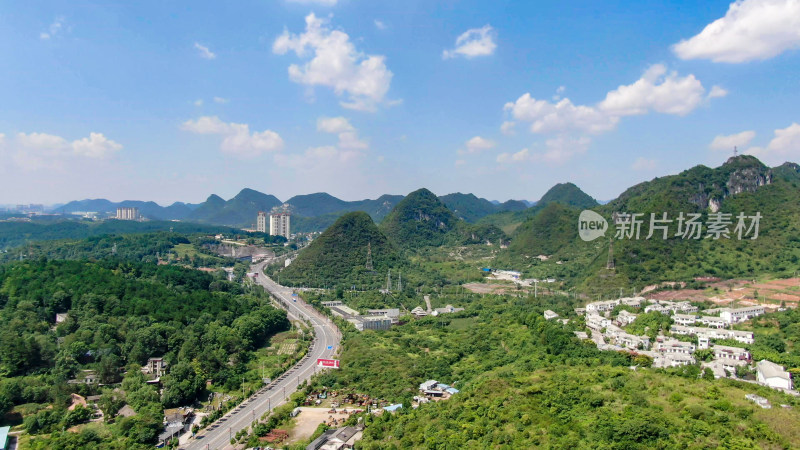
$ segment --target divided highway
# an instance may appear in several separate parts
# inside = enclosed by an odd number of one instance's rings
[[[316,362],[318,358],[332,358],[339,345],[341,336],[334,323],[298,297],[292,297],[292,290],[279,285],[262,273],[264,263],[252,267],[253,271],[259,274],[256,281],[278,300],[290,319],[310,322],[316,334],[307,355],[286,372],[232,410],[184,444],[180,448],[195,450],[206,449],[210,450],[232,448],[229,438],[239,431],[248,427],[263,414],[283,404],[302,382],[310,379],[317,372]]]

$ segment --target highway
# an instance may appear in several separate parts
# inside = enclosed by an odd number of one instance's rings
[[[180,448],[196,450],[205,449],[210,450],[232,448],[229,438],[239,431],[248,427],[263,414],[283,404],[302,382],[308,380],[319,370],[316,365],[317,358],[331,358],[339,346],[341,335],[333,322],[298,297],[292,297],[292,290],[279,285],[264,275],[262,271],[265,262],[251,267],[258,275],[256,282],[269,291],[287,312],[288,317],[293,320],[302,320],[312,324],[315,334],[310,349],[306,356],[286,372],[199,433]]]

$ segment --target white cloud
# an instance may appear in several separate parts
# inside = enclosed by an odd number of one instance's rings
[[[756,134],[754,131],[744,131],[739,133],[730,135],[717,135],[713,140],[709,146],[710,149],[717,150],[732,151],[734,147],[743,147],[749,144]]]
[[[774,132],[774,137],[767,146],[766,148],[756,147],[752,147],[745,152],[757,157],[766,163],[772,165],[780,164],[789,160],[795,161],[800,159],[800,123],[793,123],[785,129],[776,129]]]
[[[197,42],[194,43],[194,48],[198,50],[198,53],[202,58],[211,60],[216,58],[216,54],[211,51],[208,47],[202,45]]]
[[[641,115],[653,111],[667,114],[680,115],[685,115],[694,110],[702,101],[705,90],[700,82],[691,74],[681,78],[674,71],[668,74],[665,66],[661,64],[655,64],[649,68],[641,78],[632,84],[621,86],[615,90],[608,93],[605,99],[598,105],[600,109],[609,114],[615,116]]]
[[[375,18],[374,23],[375,27],[379,30],[385,30],[387,27],[385,23],[380,20],[376,19]]]
[[[632,164],[631,167],[633,170],[640,171],[650,171],[654,170],[657,166],[657,161],[653,159],[650,159],[642,157],[638,157]]]
[[[73,141],[72,148],[75,153],[79,155],[94,158],[102,158],[122,149],[122,145],[112,140],[108,139],[101,133],[96,133],[92,132],[88,138],[84,138],[79,140]]]
[[[725,16],[709,24],[698,34],[687,40],[683,40],[672,47],[675,54],[682,59],[709,59],[715,62],[738,63],[772,58],[786,51],[800,47],[800,0],[739,0],[731,3]]]
[[[531,131],[535,133],[553,133],[576,132],[596,134],[609,131],[615,128],[621,118],[625,116],[641,115],[653,112],[675,115],[686,115],[703,103],[705,91],[700,81],[692,75],[681,77],[674,72],[668,73],[664,65],[656,64],[646,70],[642,77],[634,83],[621,86],[607,93],[604,100],[594,106],[573,104],[569,98],[563,98],[557,102],[535,99],[528,92],[515,101],[506,103],[504,109],[510,112],[512,117],[517,120],[531,123]],[[719,89],[713,96],[721,96]]]
[[[725,89],[717,85],[714,85],[710,91],[707,97],[707,98],[711,99],[712,98],[719,98],[724,97],[728,95],[728,91]]]
[[[457,154],[475,154],[480,152],[486,150],[493,148],[496,144],[492,141],[479,136],[476,136],[465,142],[466,150],[459,150]]]
[[[50,24],[47,30],[43,32],[41,32],[39,36],[41,40],[47,40],[51,38],[55,37],[61,33],[64,29],[65,17],[56,17],[54,22]]]
[[[312,58],[302,66],[291,64],[288,69],[290,81],[309,86],[319,85],[332,88],[337,96],[346,96],[346,100],[339,102],[343,107],[363,111],[375,111],[378,105],[385,103],[384,99],[389,89],[393,75],[385,66],[385,57],[380,55],[367,55],[357,50],[345,32],[330,28],[326,19],[318,18],[312,13],[305,18],[306,26],[305,32],[300,34],[290,34],[287,29],[273,42],[273,52],[282,55],[292,50],[300,58]]]
[[[572,130],[593,133],[597,133],[613,129],[619,121],[618,117],[608,115],[591,106],[575,105],[567,98],[563,99],[556,103],[552,103],[546,100],[536,100],[527,92],[514,102],[505,103],[504,109],[511,112],[512,117],[518,121],[531,122],[531,131],[537,133],[562,132]]]
[[[103,159],[122,149],[122,145],[105,137],[102,133],[93,132],[87,137],[75,140],[71,142],[60,136],[43,133],[32,132],[34,133],[17,133],[14,140],[8,143],[8,148],[11,160],[17,167],[27,171],[32,171],[40,169],[61,170],[64,165],[72,162],[85,161],[89,159]]]
[[[317,120],[317,130],[323,132],[336,134],[355,130],[354,128],[345,117],[322,117]]]
[[[221,104],[225,104],[229,102],[229,100],[225,98],[219,97],[214,97],[213,99],[215,103]]]
[[[525,148],[515,153],[502,153],[497,156],[496,160],[500,163],[506,163],[521,162],[526,161],[531,159],[529,149]]]
[[[337,147],[344,149],[366,149],[368,145],[366,141],[359,139],[356,129],[352,126],[346,118],[342,117],[320,117],[317,122],[317,131],[333,134],[338,134],[339,142]]]
[[[279,134],[271,130],[250,133],[249,124],[229,123],[224,122],[215,116],[204,116],[194,120],[189,120],[180,125],[183,130],[199,134],[213,134],[225,136],[219,148],[224,152],[244,158],[252,158],[267,152],[273,152],[282,149],[284,143]]]
[[[501,132],[505,135],[506,135],[510,136],[515,134],[514,127],[516,126],[516,122],[512,121],[504,121],[501,126]]]
[[[324,6],[335,6],[339,0],[286,0],[291,3],[304,4],[310,4]]]
[[[496,34],[491,26],[488,24],[481,28],[470,29],[463,33],[456,39],[455,48],[451,50],[444,50],[442,55],[444,59],[448,59],[453,58],[459,55],[469,59],[479,56],[485,56],[492,55],[496,48],[496,44],[494,40]]]
[[[201,106],[205,103],[204,102],[202,99],[198,99],[193,102],[194,106],[200,107]]]

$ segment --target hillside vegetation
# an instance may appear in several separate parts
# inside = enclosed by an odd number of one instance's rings
[[[286,285],[329,286],[344,285],[348,287],[352,285],[374,287],[380,285],[388,270],[402,267],[403,263],[395,248],[373,222],[369,215],[363,212],[352,212],[342,216],[307,247],[301,251],[291,265],[280,272],[281,283]],[[373,271],[367,270],[367,255],[371,248]]]

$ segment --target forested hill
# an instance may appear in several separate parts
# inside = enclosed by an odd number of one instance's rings
[[[402,248],[416,248],[442,245],[445,241],[447,234],[455,229],[459,220],[431,191],[423,188],[408,194],[381,223],[380,228],[393,243]]]
[[[121,392],[108,390],[100,403],[106,415],[112,418],[126,402],[137,412],[136,417],[120,418],[109,428],[111,435],[89,436],[95,443],[84,443],[76,447],[95,447],[101,440],[111,448],[137,448],[146,444],[153,445],[162,429],[163,408],[190,404],[198,398],[205,398],[206,379],[229,390],[237,389],[254,350],[262,346],[272,334],[289,328],[285,312],[272,307],[259,290],[243,296],[240,286],[197,270],[122,261],[52,261],[40,260],[0,265],[0,415],[15,405],[30,404],[23,424],[29,434],[52,433],[89,419],[68,411],[72,389],[65,382],[88,369],[94,370],[102,383],[119,383],[127,369]],[[170,373],[162,378],[163,395],[153,386],[145,384],[139,368],[149,357],[163,357],[170,365]],[[55,326],[56,313],[68,313],[67,320]]]
[[[609,221],[610,229],[604,238],[585,243],[577,236],[577,209],[567,216],[572,223],[550,243],[527,232],[536,229],[535,222],[548,222],[542,215],[520,228],[506,255],[521,268],[528,268],[533,276],[553,276],[584,288],[617,290],[621,287],[641,287],[661,281],[692,281],[696,277],[714,276],[724,278],[746,277],[750,278],[761,275],[792,276],[800,260],[800,167],[790,163],[771,169],[752,156],[738,156],[715,168],[698,166],[675,175],[658,178],[632,187],[610,203],[592,208]],[[701,213],[700,222],[707,224],[712,213],[730,214],[729,238],[709,239],[707,226],[703,226],[700,238],[694,239],[678,235],[677,217],[682,213]],[[614,237],[616,231],[611,218],[618,213],[642,213],[643,222],[639,238],[614,239],[613,255],[615,270],[605,271],[609,250],[609,239]],[[756,240],[745,234],[740,241],[734,231],[741,212],[749,217],[760,213],[759,234]],[[660,218],[666,212],[669,226],[667,240],[663,239],[663,232],[656,231],[653,238],[647,240],[651,212]],[[532,260],[541,250],[553,260],[548,262]]]
[[[53,222],[0,222],[0,250],[7,250],[25,245],[31,242],[64,239],[82,239],[92,236],[148,233],[171,230],[176,233],[238,234],[242,231],[226,227],[183,222],[159,221],[150,221],[144,222],[109,220],[100,222],[69,220],[62,220]]]
[[[404,263],[393,246],[365,212],[352,212],[342,216],[306,248],[302,250],[294,261],[280,273],[280,280],[283,285],[333,286],[341,284],[372,287],[379,286],[388,270],[402,267]],[[371,252],[372,270],[367,268],[368,256]]]

